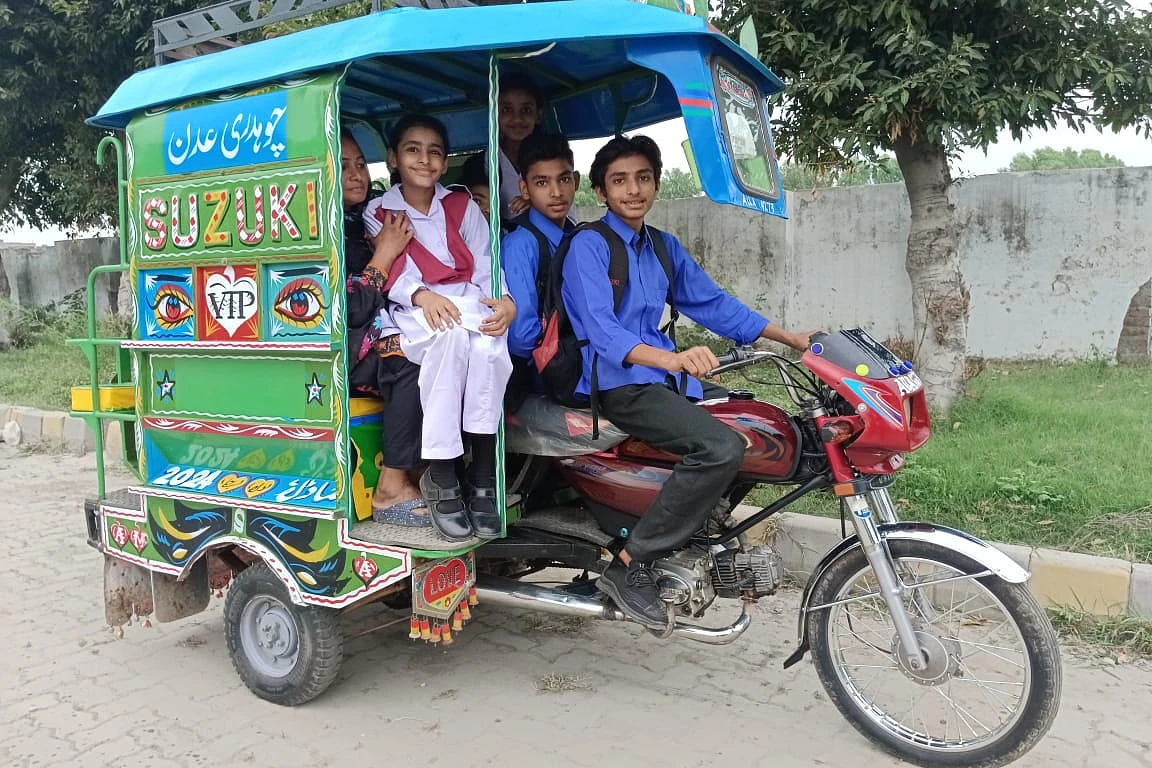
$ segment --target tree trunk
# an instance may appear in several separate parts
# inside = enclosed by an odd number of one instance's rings
[[[915,361],[931,406],[949,409],[963,391],[969,305],[969,293],[962,277],[957,246],[957,228],[954,207],[950,197],[952,182],[944,148],[928,144],[903,135],[894,143],[895,154],[904,178],[911,209],[911,218],[906,259],[906,269],[911,282],[913,300]]]

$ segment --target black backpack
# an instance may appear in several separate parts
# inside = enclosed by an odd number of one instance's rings
[[[583,373],[582,348],[588,344],[588,339],[577,339],[562,299],[563,267],[573,236],[584,230],[596,231],[606,242],[610,252],[608,277],[612,284],[614,311],[618,311],[629,280],[629,263],[626,243],[602,220],[583,223],[565,235],[554,254],[550,255],[546,237],[525,220],[516,222],[537,236],[540,244],[540,257],[536,280],[539,312],[543,328],[533,353],[533,359],[551,397],[558,402],[569,407],[591,407],[593,418],[593,440],[598,437],[597,413],[598,409],[598,356],[593,357],[589,398],[577,394],[576,390]],[[649,226],[647,230],[657,257],[665,271],[668,281],[667,303],[670,308],[670,321],[660,330],[675,342],[675,323],[679,316],[674,299],[674,273],[671,259],[662,231]]]

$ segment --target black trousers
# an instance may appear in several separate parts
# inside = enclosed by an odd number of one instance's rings
[[[679,549],[701,528],[718,501],[736,475],[744,456],[744,443],[737,433],[682,395],[663,385],[625,385],[599,393],[599,412],[623,431],[654,446],[683,456],[645,515],[635,526],[625,548],[633,559],[648,562]]]
[[[427,463],[421,458],[422,408],[418,383],[420,367],[401,355],[378,358],[378,371],[379,389],[385,404],[382,414],[383,427],[382,462],[384,466],[396,469],[414,469],[422,467]]]

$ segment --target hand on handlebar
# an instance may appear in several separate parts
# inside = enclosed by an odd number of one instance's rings
[[[705,346],[697,346],[678,353],[670,353],[669,361],[666,369],[672,373],[685,372],[697,378],[705,376],[709,371],[719,367],[719,362],[711,350]]]
[[[802,352],[806,351],[810,345],[812,336],[819,333],[827,333],[822,329],[812,330],[812,331],[796,333],[788,332],[784,333],[786,337],[780,342],[797,351]]]

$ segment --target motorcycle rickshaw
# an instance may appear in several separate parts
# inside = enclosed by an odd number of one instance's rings
[[[130,339],[97,339],[90,300],[90,338],[75,341],[89,357],[93,379],[75,408],[101,435],[106,419],[123,423],[124,460],[139,477],[133,487],[107,492],[98,451],[99,494],[85,504],[88,541],[104,555],[106,618],[117,627],[140,615],[168,622],[199,612],[227,584],[224,619],[233,665],[255,695],[285,705],[301,705],[329,688],[341,662],[340,612],[378,599],[405,609],[410,637],[447,646],[485,604],[615,621],[626,617],[591,586],[678,461],[576,411],[536,398],[507,418],[499,447],[523,459],[514,473],[497,472],[505,536],[450,544],[431,529],[386,525],[370,519],[382,437],[378,400],[350,396],[347,371],[339,131],[352,130],[371,162],[383,159],[382,134],[403,112],[429,112],[447,124],[455,152],[496,151],[498,77],[511,68],[536,80],[548,98],[546,125],[576,139],[601,138],[682,117],[699,181],[711,201],[785,217],[766,100],[784,86],[756,57],[695,15],[627,0],[568,1],[433,9],[400,7],[143,70],[124,81],[90,123],[124,134],[103,139],[98,157],[113,149],[119,165],[121,263],[94,272],[125,271],[136,307]],[[867,737],[903,758],[926,765],[1000,765],[1027,751],[1048,730],[1057,709],[1061,677],[1055,633],[1025,584],[1029,574],[998,550],[957,530],[900,520],[888,490],[907,453],[922,446],[931,431],[922,385],[914,370],[861,329],[818,334],[800,361],[745,347],[721,357],[723,371],[761,364],[773,370],[797,407],[792,413],[740,391],[701,404],[743,436],[748,449],[740,474],[695,540],[654,565],[670,621],[659,637],[717,644],[734,643],[752,622],[747,605],[777,589],[784,573],[779,555],[745,537],[752,527],[807,493],[825,492],[853,527],[816,567],[801,596],[798,647],[786,666],[808,653],[835,706]],[[777,501],[738,522],[731,510],[760,484],[793,488]],[[719,598],[744,606],[736,622],[719,628],[698,622]],[[544,568],[569,568],[578,574],[567,586],[549,587],[522,579]],[[99,352],[117,356],[117,382],[101,385],[96,375]],[[492,196],[492,263],[499,265],[498,200]],[[564,478],[558,493],[543,493],[533,484],[544,475]]]

